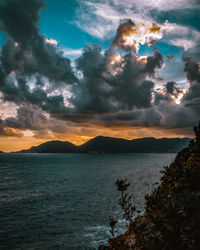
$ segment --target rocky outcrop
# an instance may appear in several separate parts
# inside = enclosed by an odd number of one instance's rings
[[[124,234],[109,240],[109,246],[99,246],[100,250],[108,249],[112,250],[117,249],[158,250],[184,250],[188,249],[195,250],[200,249],[200,125],[195,128],[196,139],[191,141],[188,147],[178,153],[175,160],[169,167],[165,167],[161,179],[161,183],[151,194],[145,197],[146,203],[144,216],[138,216],[135,221],[130,224],[128,229]]]

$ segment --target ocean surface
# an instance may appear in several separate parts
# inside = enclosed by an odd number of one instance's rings
[[[133,202],[138,210],[144,210],[144,195],[149,193],[155,188],[160,177],[160,170],[165,166],[171,163],[176,154],[0,154],[0,249],[35,249],[97,249],[99,244],[106,244],[110,236],[108,224],[108,216],[112,215],[119,219],[117,231],[120,233],[126,229],[126,224],[121,218],[122,213],[120,208],[117,204],[119,197],[115,184],[116,179],[121,178],[127,178],[131,183],[130,191],[133,195]]]

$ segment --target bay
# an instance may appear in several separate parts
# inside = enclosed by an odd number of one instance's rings
[[[144,210],[144,195],[150,193],[155,188],[160,177],[160,171],[175,158],[175,154],[138,154],[0,154],[0,249],[97,249],[99,244],[106,244],[109,237],[108,216],[114,216],[119,219],[119,223],[118,234],[125,229],[124,222],[120,219],[122,212],[117,204],[119,197],[115,184],[116,179],[127,178],[131,183],[130,191],[133,195],[133,202],[138,210]]]

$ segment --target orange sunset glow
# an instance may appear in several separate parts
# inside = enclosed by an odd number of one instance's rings
[[[113,126],[109,127],[99,126],[91,126],[89,125],[83,128],[81,127],[71,127],[68,133],[62,134],[45,134],[35,137],[31,131],[23,131],[24,135],[19,137],[7,137],[6,135],[0,138],[0,151],[10,152],[17,151],[30,148],[30,147],[39,145],[47,141],[57,140],[66,141],[70,142],[76,145],[80,145],[84,143],[97,136],[102,135],[106,137],[122,138],[130,140],[139,138],[148,137],[162,138],[165,137],[171,138],[179,136],[180,138],[188,136],[193,137],[193,131],[189,129],[186,134],[185,129],[164,129],[149,127],[151,128],[141,127]]]

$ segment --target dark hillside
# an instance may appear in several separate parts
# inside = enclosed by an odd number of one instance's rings
[[[19,152],[23,153],[73,153],[78,151],[78,147],[72,144],[72,143],[60,141],[51,141],[42,144],[38,146],[32,147],[30,149],[22,151]]]
[[[169,166],[164,168],[160,185],[149,195],[145,196],[146,203],[144,216],[138,216],[134,221],[129,224],[129,228],[127,232],[113,239],[110,239],[110,246],[100,246],[99,249],[125,249],[148,250],[198,250],[200,249],[200,125],[194,129],[196,137],[196,139],[191,141],[188,147],[179,152],[173,163]]]

